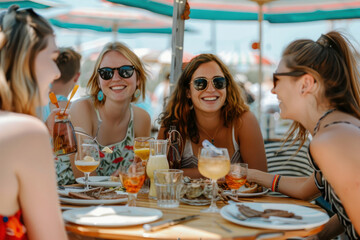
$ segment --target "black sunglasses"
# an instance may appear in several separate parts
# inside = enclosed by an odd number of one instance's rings
[[[306,72],[300,71],[291,71],[291,72],[275,73],[273,73],[273,84],[275,88],[276,85],[277,80],[278,82],[278,76],[285,76],[298,77],[302,76],[306,74]]]
[[[109,80],[113,78],[114,74],[114,70],[118,70],[119,75],[123,78],[129,78],[133,75],[135,68],[134,66],[129,65],[126,65],[116,68],[105,67],[98,69],[98,72],[103,80]]]
[[[205,78],[197,78],[192,82],[194,87],[197,91],[201,91],[206,89],[208,85],[208,80]],[[227,82],[225,78],[223,77],[216,77],[211,80],[211,81],[213,85],[216,89],[223,89],[227,86]]]

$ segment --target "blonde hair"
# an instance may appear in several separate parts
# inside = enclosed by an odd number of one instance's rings
[[[39,103],[40,99],[38,85],[35,76],[35,65],[34,60],[39,52],[47,47],[48,36],[53,34],[53,30],[48,22],[42,17],[38,15],[31,9],[21,9],[16,5],[12,5],[8,10],[1,13],[0,18],[1,31],[0,32],[0,109],[10,111],[36,116],[36,107]]]
[[[145,95],[146,83],[147,73],[143,64],[137,55],[133,52],[125,45],[119,42],[113,42],[105,45],[97,59],[95,65],[93,72],[88,82],[87,86],[89,90],[91,96],[93,97],[95,106],[103,105],[106,100],[106,95],[101,102],[97,99],[97,95],[100,90],[98,79],[99,79],[99,75],[98,70],[103,59],[105,54],[111,51],[115,51],[121,54],[127,58],[135,68],[135,71],[137,75],[137,79],[139,80],[139,87],[141,94],[142,99],[144,99]],[[131,101],[135,102],[139,99],[133,96]]]

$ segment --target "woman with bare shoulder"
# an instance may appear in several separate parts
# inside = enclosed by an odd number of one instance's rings
[[[41,120],[36,117],[37,106],[46,105],[48,97],[49,84],[61,75],[55,61],[58,55],[58,49],[55,43],[54,33],[49,23],[42,17],[38,15],[31,9],[21,9],[13,4],[8,10],[0,14],[0,127],[1,131],[0,138],[0,220],[0,239],[34,239],[38,240],[59,239],[67,239],[66,233],[62,219],[56,188],[56,179],[48,130]]]

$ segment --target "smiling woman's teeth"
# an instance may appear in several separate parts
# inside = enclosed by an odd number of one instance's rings
[[[112,90],[121,90],[125,88],[125,86],[114,86],[116,87],[111,87]]]
[[[217,97],[205,97],[207,98],[202,98],[207,101],[212,101],[217,99]]]

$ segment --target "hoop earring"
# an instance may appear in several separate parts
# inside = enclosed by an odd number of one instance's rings
[[[98,102],[99,100],[100,102],[104,99],[104,95],[102,90],[100,89],[97,95]]]
[[[140,89],[137,88],[134,93],[134,98],[138,98],[139,97],[141,93]]]

